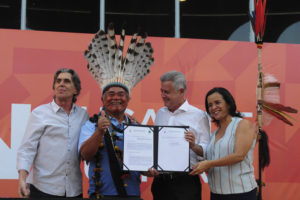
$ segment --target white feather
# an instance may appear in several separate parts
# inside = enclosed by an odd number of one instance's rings
[[[89,64],[88,68],[90,72],[102,89],[108,84],[113,82],[125,84],[129,91],[140,81],[149,73],[149,69],[154,61],[153,56],[152,58],[153,50],[150,43],[145,43],[146,39],[146,36],[141,37],[137,42],[138,34],[136,33],[133,35],[124,60],[123,58],[125,34],[125,30],[122,30],[122,35],[118,46],[116,41],[115,32],[111,24],[108,29],[108,33],[107,35],[101,30],[97,33],[95,35],[91,42],[90,41],[89,49],[85,51],[85,57]]]

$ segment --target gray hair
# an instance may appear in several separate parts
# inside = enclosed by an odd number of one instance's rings
[[[180,88],[184,88],[184,94],[186,91],[186,80],[184,74],[180,72],[176,71],[170,71],[164,74],[160,77],[161,82],[170,81],[174,82],[173,83],[174,88],[177,90],[182,89]]]
[[[81,89],[81,82],[79,77],[76,72],[72,69],[64,68],[60,68],[62,69],[57,70],[54,76],[53,86],[52,88],[54,89],[56,81],[60,73],[70,73],[72,76],[72,80],[77,91],[77,94],[74,95],[72,101],[74,103],[76,102],[77,98],[77,97],[80,93]]]

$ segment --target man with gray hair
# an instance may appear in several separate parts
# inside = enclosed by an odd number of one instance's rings
[[[191,167],[201,160],[206,147],[210,138],[210,120],[205,112],[189,104],[185,97],[186,89],[186,80],[183,73],[176,71],[171,71],[162,75],[160,79],[161,81],[161,94],[165,107],[161,108],[157,113],[155,121],[155,125],[187,126],[189,126],[189,131],[186,133],[185,138],[189,143],[190,147],[190,165]],[[187,200],[201,200],[201,184],[199,176],[192,176],[185,173],[178,173],[158,174],[156,170],[149,170],[155,177],[151,189],[154,200],[163,200],[167,199],[178,200],[184,199]]]
[[[25,133],[20,147],[17,154],[17,169],[19,173],[19,178],[18,193],[20,197],[43,198],[72,197],[82,197],[82,177],[80,167],[80,158],[77,149],[80,129],[84,122],[88,120],[88,113],[83,109],[75,104],[76,98],[79,94],[81,89],[80,79],[74,70],[70,69],[62,68],[55,73],[52,87],[54,92],[53,102],[47,104],[41,105],[33,110],[29,119]]]

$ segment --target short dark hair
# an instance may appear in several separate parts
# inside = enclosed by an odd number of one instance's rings
[[[54,91],[55,84],[58,77],[60,73],[70,73],[72,77],[72,80],[77,91],[77,94],[74,95],[72,101],[73,102],[75,103],[77,99],[77,97],[80,93],[81,89],[81,82],[79,77],[77,73],[72,69],[64,68],[60,68],[62,69],[57,70],[54,76],[53,87],[52,87]]]
[[[233,97],[230,92],[226,89],[221,87],[216,87],[212,89],[206,94],[205,100],[205,104],[206,110],[209,115],[211,115],[209,111],[208,103],[207,100],[208,96],[212,95],[214,93],[219,93],[223,98],[228,105],[229,107],[229,115],[233,116],[234,117],[238,117],[243,118],[240,112],[238,111],[237,110],[235,101]],[[219,122],[220,121],[213,119],[213,123],[214,121],[218,126]]]
[[[120,85],[110,85],[110,86],[105,88],[105,90],[103,90],[102,97],[102,101],[106,95],[106,92],[112,87],[119,87],[123,89],[124,89],[124,92],[125,90],[127,100],[130,100],[130,96],[128,90]]]

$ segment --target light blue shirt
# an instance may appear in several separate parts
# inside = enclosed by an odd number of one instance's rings
[[[104,140],[104,147],[101,151],[102,158],[101,163],[101,168],[104,170],[100,174],[100,181],[104,184],[100,188],[100,194],[107,195],[119,195],[115,187],[110,170],[108,153],[107,148]],[[138,172],[129,172],[130,175],[123,179],[124,183],[128,185],[125,189],[126,189],[128,195],[133,196],[140,196],[140,176]],[[81,130],[78,147],[79,151],[83,143],[92,136],[96,129],[95,124],[90,121],[88,121],[82,126]],[[89,169],[88,173],[89,177],[89,186],[88,195],[90,196],[95,190],[95,183],[92,177],[94,174],[95,162],[94,158],[89,161]],[[123,141],[123,133],[115,132],[120,139],[115,141],[117,146],[123,151],[124,142]],[[111,123],[120,129],[123,129],[125,122],[124,120],[120,125],[115,118],[110,118]],[[110,134],[113,128],[109,127]]]

